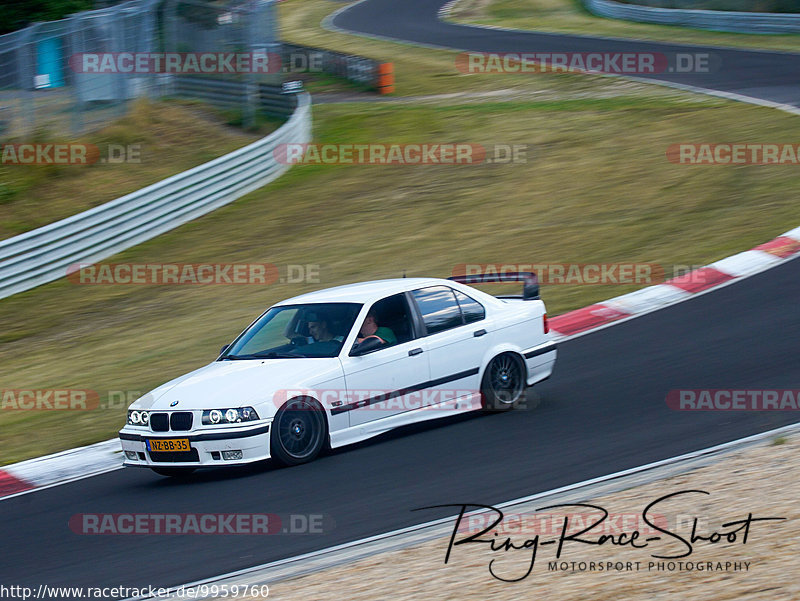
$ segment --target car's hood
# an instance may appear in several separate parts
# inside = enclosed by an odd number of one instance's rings
[[[170,410],[192,410],[254,406],[261,405],[257,409],[261,417],[268,417],[279,409],[281,399],[286,400],[286,392],[313,388],[331,380],[342,377],[342,369],[338,358],[299,358],[293,359],[244,360],[217,361],[162,385],[139,399],[132,405],[131,409]]]

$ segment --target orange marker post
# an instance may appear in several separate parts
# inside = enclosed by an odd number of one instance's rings
[[[393,63],[381,63],[378,67],[378,76],[377,89],[380,94],[389,94],[394,92],[394,72]]]

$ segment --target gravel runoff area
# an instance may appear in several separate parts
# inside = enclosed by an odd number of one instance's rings
[[[426,599],[503,600],[537,597],[563,601],[591,599],[595,601],[631,599],[788,600],[800,599],[797,547],[800,537],[797,526],[800,515],[800,434],[796,428],[785,436],[768,438],[750,446],[702,461],[686,472],[687,463],[671,469],[673,474],[654,479],[627,477],[625,490],[604,493],[602,484],[561,499],[534,500],[523,507],[507,508],[496,548],[508,537],[518,546],[540,535],[536,562],[529,576],[517,582],[504,582],[492,577],[489,567],[501,578],[511,579],[523,577],[530,563],[531,549],[490,551],[488,544],[466,544],[453,547],[448,565],[443,564],[455,520],[435,539],[362,558],[342,561],[325,569],[294,577],[278,578],[274,573],[260,581],[269,583],[269,599],[334,601]],[[549,510],[545,519],[532,517],[534,510],[546,504],[583,502],[604,507],[610,513],[604,524],[582,537],[597,541],[601,534],[613,534],[618,542],[620,532],[642,531],[635,544],[660,533],[663,540],[649,541],[647,549],[613,545],[609,539],[602,545],[586,545],[567,540],[556,569],[552,569],[557,543],[547,546],[542,543],[559,538],[565,514],[569,514],[570,524],[579,530],[583,519],[595,521],[598,512],[572,507]],[[745,544],[743,527],[737,533],[735,542],[695,540],[692,555],[678,559],[655,559],[651,555],[681,555],[689,547],[675,538],[655,531],[640,518],[646,506],[667,494],[698,489],[711,494],[687,493],[662,501],[647,513],[654,524],[690,540],[695,516],[697,520],[696,534],[710,538],[714,532],[728,533],[743,525],[721,526],[748,518],[783,517],[783,521],[752,521]],[[465,518],[455,540],[461,540],[488,524],[488,518]]]

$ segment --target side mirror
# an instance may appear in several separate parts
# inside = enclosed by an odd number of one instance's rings
[[[230,347],[230,344],[227,344],[223,346],[222,347],[219,354],[221,355],[225,353]]]
[[[362,342],[355,345],[351,351],[349,356],[360,356],[381,348],[384,344],[381,340],[375,337],[371,337],[366,339]]]

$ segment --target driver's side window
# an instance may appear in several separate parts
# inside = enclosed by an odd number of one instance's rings
[[[410,313],[405,294],[399,293],[382,299],[373,304],[365,318],[359,326],[357,339],[362,341],[377,338],[381,342],[381,346],[373,350],[378,350],[406,342],[414,338],[411,324]]]

